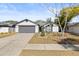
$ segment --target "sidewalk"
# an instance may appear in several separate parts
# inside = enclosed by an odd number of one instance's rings
[[[24,49],[37,50],[73,50],[73,48],[69,47],[67,48],[63,47],[67,45],[62,46],[64,45],[56,44],[27,44],[25,48]],[[79,47],[79,45],[75,45],[78,47]],[[78,49],[77,48],[77,50],[78,50]]]

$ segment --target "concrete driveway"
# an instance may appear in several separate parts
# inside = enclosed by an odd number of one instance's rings
[[[15,34],[15,35],[3,38],[0,38],[0,56],[15,56],[19,55],[20,51],[24,48],[30,39],[32,38],[33,34],[34,33],[19,33]]]

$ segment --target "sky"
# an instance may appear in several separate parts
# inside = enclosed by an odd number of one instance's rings
[[[74,5],[78,5],[76,4],[70,3],[72,4],[68,3],[0,3],[0,21],[12,20],[19,21],[23,20],[24,19],[28,19],[33,21],[40,20],[45,20],[50,17],[52,17],[52,21],[55,17],[55,14],[54,14],[55,12],[56,14],[56,10],[59,14],[59,11],[63,8],[64,8]],[[51,13],[49,10],[52,9],[54,10],[54,12],[54,13]],[[74,18],[74,19],[78,19],[78,17]],[[78,20],[74,20],[76,21]]]

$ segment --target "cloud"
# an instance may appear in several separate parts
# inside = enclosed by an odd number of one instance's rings
[[[36,9],[31,10],[27,10],[28,8],[27,9],[25,8],[24,7],[25,11],[23,11],[23,8],[20,12],[18,9],[19,8],[12,4],[0,4],[0,9],[1,7],[0,11],[0,21],[11,20],[18,20],[19,21],[24,19],[27,18],[31,20],[38,20],[39,19],[44,20],[49,17],[53,17],[55,15],[50,13],[49,13],[47,9],[38,9],[34,10]],[[22,7],[23,6],[19,7],[22,8]],[[1,6],[1,5],[2,5],[3,6]],[[28,5],[28,7],[29,7],[29,6]]]

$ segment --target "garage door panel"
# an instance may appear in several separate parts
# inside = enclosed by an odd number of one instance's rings
[[[35,26],[19,26],[19,32],[22,33],[34,33],[35,31]]]

